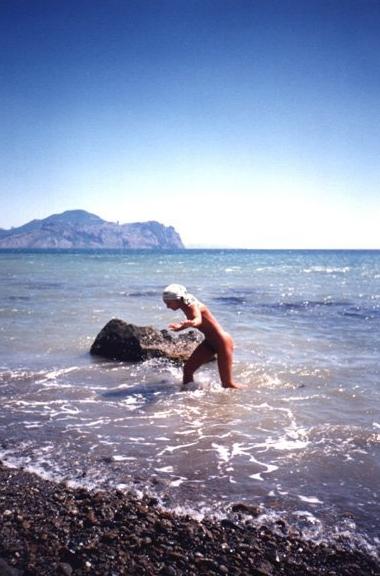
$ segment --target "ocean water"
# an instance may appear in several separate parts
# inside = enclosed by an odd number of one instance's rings
[[[198,515],[230,515],[233,504],[244,503],[258,507],[258,521],[275,526],[280,518],[309,539],[335,541],[347,547],[364,547],[373,554],[379,546],[380,492],[380,251],[213,251],[192,250],[175,252],[94,253],[0,252],[0,458],[9,465],[22,466],[46,476],[90,487],[110,487],[154,494],[165,507]],[[160,360],[137,364],[111,362],[89,356],[89,349],[98,332],[113,317],[162,329],[181,315],[166,309],[161,300],[162,287],[172,282],[183,283],[211,309],[235,340],[234,378],[248,386],[243,392],[221,389],[214,362],[200,369],[193,387],[181,392],[181,369]]]

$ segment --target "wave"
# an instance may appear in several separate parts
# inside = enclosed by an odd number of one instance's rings
[[[337,274],[345,274],[351,271],[351,267],[347,266],[340,267],[318,266],[311,266],[311,267],[303,269],[303,272],[307,274],[312,273]]]
[[[142,290],[138,291],[127,292],[122,294],[133,298],[148,297],[153,297],[157,298],[161,297],[161,292],[160,292],[156,290]]]

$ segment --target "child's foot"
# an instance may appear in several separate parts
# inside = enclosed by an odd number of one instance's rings
[[[227,388],[238,389],[246,389],[247,387],[247,385],[235,383],[234,382],[227,385],[223,385],[223,387]]]

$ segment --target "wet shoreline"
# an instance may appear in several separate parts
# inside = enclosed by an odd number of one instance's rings
[[[0,574],[9,576],[92,575],[96,576],[149,575],[173,576],[185,574],[191,576],[206,575],[303,576],[307,575],[352,576],[379,576],[380,564],[373,558],[359,551],[349,551],[304,541],[296,534],[281,535],[281,522],[275,534],[265,526],[255,526],[249,523],[238,525],[228,520],[217,521],[205,520],[199,522],[187,516],[179,516],[162,510],[153,498],[145,497],[139,500],[134,495],[115,490],[91,492],[81,488],[72,488],[63,483],[55,483],[19,469],[8,468],[0,463]]]

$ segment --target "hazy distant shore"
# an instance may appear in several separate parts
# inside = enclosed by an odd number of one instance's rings
[[[33,220],[19,227],[6,230],[0,228],[0,248],[7,249],[90,249],[116,249],[123,250],[150,249],[154,250],[171,249],[183,249],[184,245],[179,235],[172,226],[165,226],[156,221],[138,222],[127,224],[122,224],[106,221],[96,215],[83,210],[69,210],[59,214],[54,214],[41,220]]]
[[[89,574],[103,576],[132,574],[167,575],[242,575],[269,576],[273,575],[302,576],[308,575],[371,576],[379,574],[380,566],[375,560],[358,551],[350,552],[305,542],[296,534],[291,534],[284,524],[279,523],[277,536],[266,528],[246,524],[238,525],[228,521],[214,522],[206,520],[199,522],[186,516],[176,516],[158,508],[156,501],[148,497],[139,500],[132,495],[117,491],[103,492],[89,492],[83,489],[75,489],[48,481],[22,470],[11,469],[0,463],[0,573],[16,576],[79,575]]]

